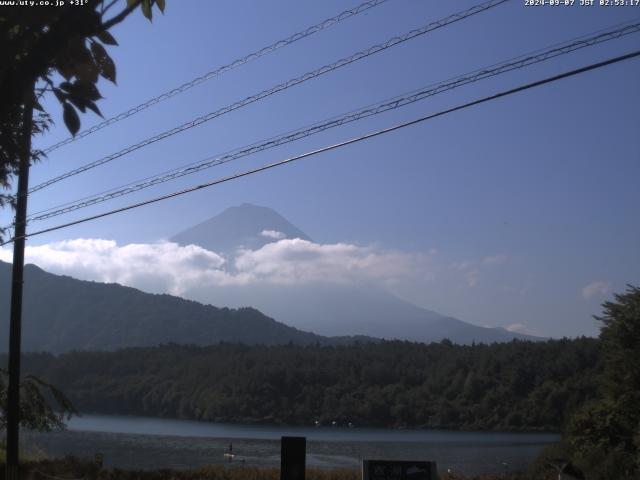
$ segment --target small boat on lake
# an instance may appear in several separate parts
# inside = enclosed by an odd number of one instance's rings
[[[223,455],[226,460],[230,462],[231,461],[234,459],[235,455],[233,452],[233,447],[232,443],[230,443],[228,448],[229,449],[225,451]]]

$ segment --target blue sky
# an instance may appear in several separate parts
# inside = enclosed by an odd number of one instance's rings
[[[272,207],[321,244],[344,242],[380,250],[430,256],[433,271],[388,283],[394,293],[417,304],[481,325],[506,326],[550,336],[596,335],[597,326],[590,316],[599,312],[601,303],[629,283],[640,284],[640,227],[635,210],[640,198],[640,140],[637,108],[640,103],[640,61],[634,60],[447,116],[363,143],[205,191],[28,240],[33,246],[77,238],[109,239],[121,244],[158,242],[233,205],[246,202]],[[37,193],[30,200],[30,213],[219,153],[448,78],[640,16],[640,7],[525,7],[523,1],[513,1],[300,85]],[[150,24],[138,12],[112,32],[121,46],[108,49],[118,67],[118,86],[103,83],[101,109],[107,117],[357,4],[350,1],[173,1]],[[467,1],[390,0],[383,5],[201,85],[100,132],[58,150],[31,170],[31,186],[188,120],[476,3]],[[329,144],[487,95],[512,86],[631,51],[640,45],[637,34],[455,90],[422,102],[119,199],[32,226],[39,229]],[[45,147],[67,136],[57,104],[49,107],[59,124],[37,144]],[[82,117],[83,128],[100,121],[92,114]]]

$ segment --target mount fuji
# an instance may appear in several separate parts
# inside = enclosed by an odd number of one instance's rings
[[[360,282],[340,282],[319,280],[314,282],[292,283],[280,283],[258,282],[245,285],[203,286],[190,289],[185,296],[199,302],[232,307],[250,306],[291,327],[326,336],[344,336],[363,335],[371,337],[426,342],[440,341],[446,338],[456,343],[469,344],[475,341],[487,343],[510,341],[514,339],[539,340],[539,338],[508,331],[501,328],[488,328],[474,325],[418,306],[397,297],[380,287]],[[267,207],[245,204],[229,208],[218,215],[173,236],[170,240],[183,246],[196,245],[223,255],[227,260],[228,268],[232,270],[242,252],[248,250],[255,251],[284,240],[300,239],[306,242],[313,242],[309,236],[275,211]]]

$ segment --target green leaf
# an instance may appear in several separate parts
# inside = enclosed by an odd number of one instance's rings
[[[68,92],[70,92],[74,89],[74,85],[72,83],[68,82],[65,81],[65,82],[60,83],[59,87]]]
[[[137,2],[137,0],[127,0],[127,7],[131,7],[135,5]]]
[[[34,98],[33,103],[34,109],[40,112],[45,113],[45,111],[41,104],[40,103],[37,98]]]
[[[88,108],[101,117],[104,118],[101,112],[95,103],[94,101],[88,100],[86,103],[86,107]]]
[[[57,88],[54,88],[53,91],[60,103],[65,103],[67,95]]]
[[[92,53],[95,60],[100,64],[102,63],[105,57],[109,57],[104,47],[100,44],[96,42],[91,42],[90,48]]]
[[[54,68],[56,68],[59,73],[66,79],[64,80],[69,80],[73,77],[74,71],[73,66],[69,64],[68,58],[61,54],[56,56]]]
[[[96,83],[98,79],[100,72],[100,67],[96,60],[92,58],[93,59],[89,62],[77,65],[75,71],[76,71],[76,75],[80,80]]]
[[[158,7],[162,13],[164,13],[165,7],[165,0],[156,0],[156,5],[157,3]]]
[[[78,67],[82,68],[82,65],[93,61],[93,57],[90,51],[87,47],[85,38],[77,36],[79,37],[74,37],[69,40],[61,53],[64,57],[70,68],[74,74],[78,75]]]
[[[86,112],[85,101],[83,98],[76,96],[70,95],[69,97],[69,101],[78,109],[83,113],[85,113]]]
[[[100,67],[100,72],[103,77],[115,83],[116,83],[116,68],[114,63],[112,59],[111,59],[102,45],[94,41],[91,45],[91,50],[95,59],[98,63]]]
[[[88,100],[94,101],[102,98],[101,94],[94,83],[80,80],[78,80],[73,84],[74,93],[75,93],[84,97]]]
[[[152,19],[152,12],[150,0],[142,0],[141,6],[143,15],[148,19],[151,21]]]
[[[107,56],[104,61],[101,65],[101,73],[103,77],[109,80],[115,84],[116,82],[116,69],[115,64],[111,58]]]
[[[107,31],[102,31],[96,35],[99,40],[103,43],[107,45],[118,45],[118,44],[114,37]]]
[[[80,125],[80,121],[77,113],[73,107],[70,103],[65,102],[63,105],[63,117],[65,124],[70,132],[74,136],[79,131]]]

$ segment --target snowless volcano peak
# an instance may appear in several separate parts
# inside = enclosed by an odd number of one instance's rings
[[[231,254],[240,248],[256,250],[269,243],[284,239],[299,238],[305,240],[311,240],[307,235],[275,211],[269,208],[246,203],[241,205],[228,208],[219,214],[174,236],[170,240],[181,245],[194,244],[215,252]]]

